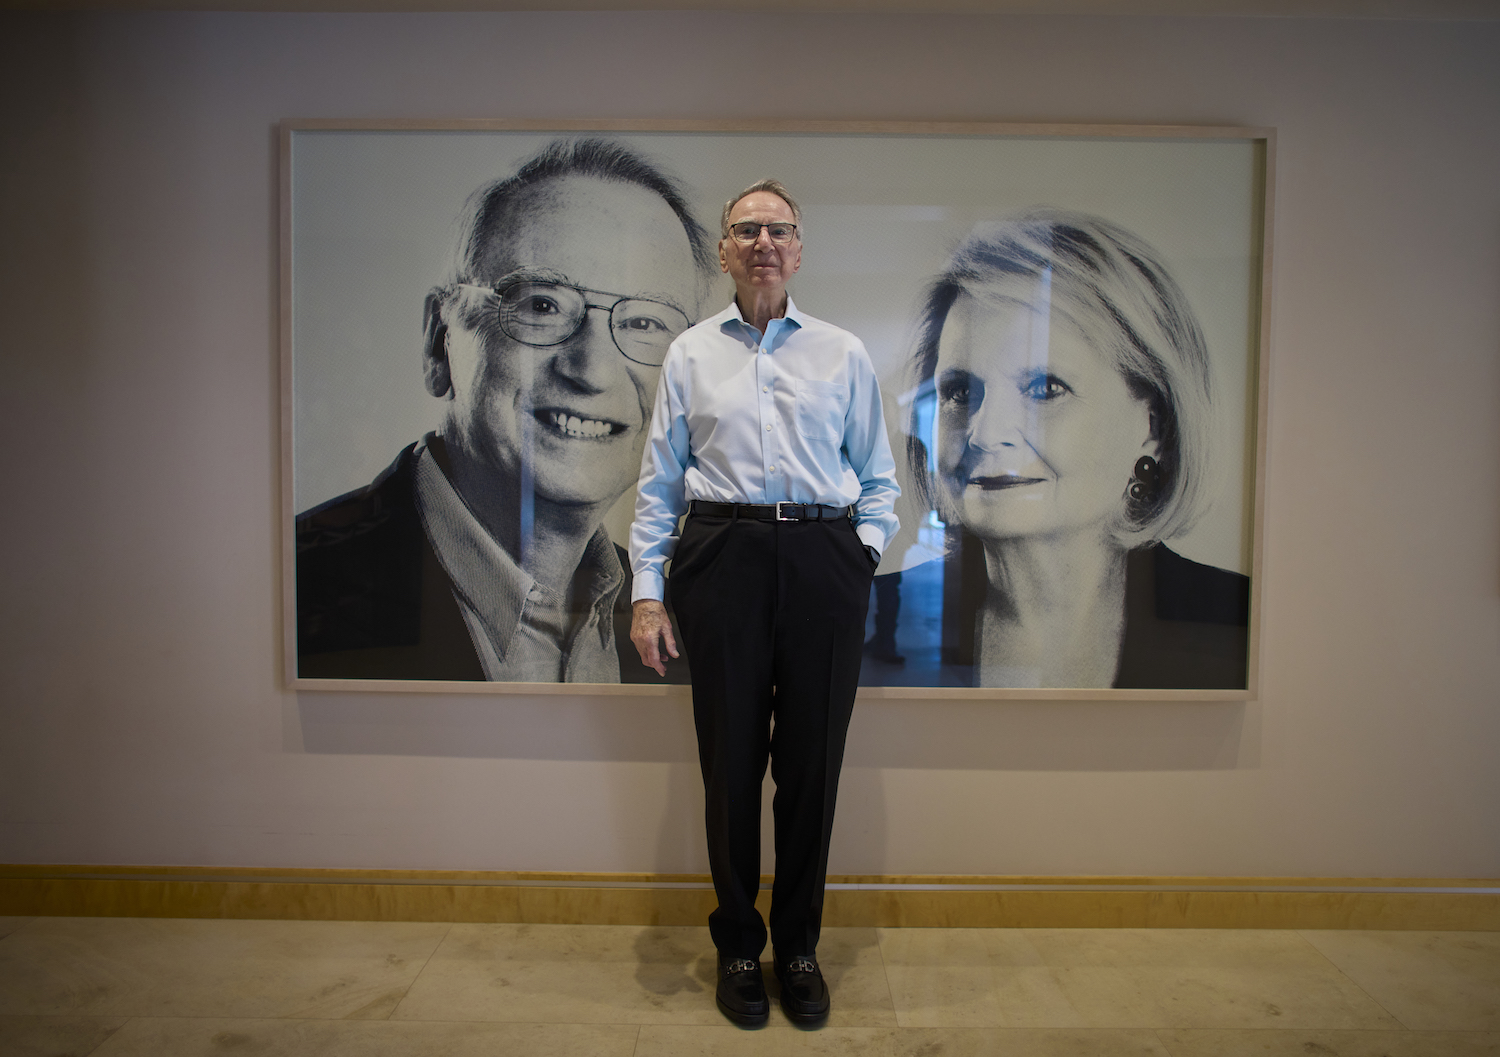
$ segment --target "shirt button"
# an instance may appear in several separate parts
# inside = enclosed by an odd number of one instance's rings
[[[763,392],[767,392],[769,391],[769,387],[767,386],[763,386]]]
[[[768,471],[774,473],[776,469],[774,465],[768,467]]]
[[[769,424],[765,427],[767,431],[771,431],[773,426]]]

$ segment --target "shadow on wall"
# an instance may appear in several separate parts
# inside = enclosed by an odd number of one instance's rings
[[[841,776],[831,846],[830,871],[843,874],[887,874],[889,828],[885,779],[882,769],[865,766],[851,766],[847,761]]]
[[[850,767],[1022,771],[1178,771],[1252,769],[1259,765],[1258,733],[1245,734],[1259,719],[1243,702],[985,701],[910,702],[884,701],[862,705],[851,727],[845,762]]]
[[[569,761],[690,762],[696,767],[697,753],[690,703],[687,699],[627,698],[584,699],[553,696],[536,698],[494,695],[315,693],[296,693],[303,748],[307,753],[462,757]]]
[[[692,764],[675,763],[668,768],[665,806],[658,829],[655,868],[662,872],[683,872],[705,874],[710,872],[704,832],[705,797],[700,768],[695,758]],[[770,870],[775,858],[763,847],[762,856],[762,870]],[[763,834],[769,831],[769,826],[763,825]],[[765,786],[770,787],[773,783],[766,781]]]
[[[845,769],[893,768],[1022,771],[1181,771],[1253,768],[1259,765],[1258,710],[1243,702],[985,701],[879,701],[859,702],[850,730]],[[584,698],[332,693],[300,693],[289,716],[300,720],[301,732],[286,731],[288,750],[311,753],[687,764],[696,781],[697,756],[690,701],[683,698]]]

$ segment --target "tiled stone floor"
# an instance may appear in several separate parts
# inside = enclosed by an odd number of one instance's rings
[[[1163,1057],[1472,1057],[1500,1054],[1500,933],[1201,930],[977,929],[828,929],[819,954],[834,994],[834,1012],[822,1030],[799,1031],[774,1010],[768,1027],[746,1032],[724,1022],[712,1003],[713,951],[703,928],[78,918],[0,918],[0,1054],[5,1057],[239,1055],[290,1057],[493,1057],[659,1057],[817,1054],[865,1057],[1113,1057],[1118,1054]]]

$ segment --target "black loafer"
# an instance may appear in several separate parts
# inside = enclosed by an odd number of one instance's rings
[[[784,960],[777,958],[774,964],[781,991],[780,1002],[787,1017],[797,1024],[817,1024],[827,1017],[831,1005],[829,992],[815,958],[811,956],[795,956]]]
[[[716,1002],[721,1012],[731,1021],[743,1027],[758,1027],[767,1021],[769,1014],[769,1003],[759,962],[753,959],[739,958],[727,958],[721,953],[718,958],[718,982],[716,988]]]

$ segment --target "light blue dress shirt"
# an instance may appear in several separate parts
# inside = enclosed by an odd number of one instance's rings
[[[789,298],[784,318],[772,319],[763,335],[744,320],[736,303],[682,333],[670,347],[661,372],[650,432],[644,451],[629,549],[633,576],[632,600],[663,598],[664,564],[676,548],[678,522],[691,500],[768,505],[780,501],[856,507],[856,530],[863,542],[882,552],[899,527],[893,506],[899,494],[877,379],[862,341],[848,332],[802,313]]]

